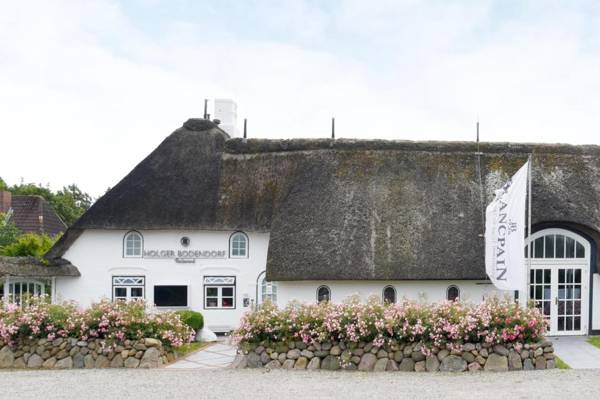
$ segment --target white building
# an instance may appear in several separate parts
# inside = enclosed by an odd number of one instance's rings
[[[530,294],[551,321],[551,334],[577,334],[600,333],[600,290],[596,251],[600,236],[600,148],[548,145],[482,144],[479,157],[473,143],[330,140],[256,140],[232,139],[212,122],[190,118],[74,224],[46,256],[53,261],[67,262],[77,267],[81,276],[56,276],[54,289],[56,300],[75,300],[83,304],[103,298],[142,298],[162,309],[193,309],[203,312],[208,327],[219,332],[235,328],[243,312],[269,298],[281,306],[291,301],[314,302],[321,300],[341,301],[352,295],[377,296],[393,302],[403,297],[428,301],[457,298],[476,302],[498,293],[485,277],[482,211],[497,187],[523,164],[529,153],[534,152],[534,237]]]

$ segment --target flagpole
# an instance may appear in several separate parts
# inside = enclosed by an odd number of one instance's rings
[[[525,308],[527,307],[528,297],[528,280],[531,268],[531,263],[532,253],[531,249],[532,247],[530,238],[532,233],[531,231],[532,209],[532,154],[530,153],[528,157],[528,210],[527,233],[527,242],[528,240],[527,251],[528,266],[525,272],[525,285],[523,302]]]

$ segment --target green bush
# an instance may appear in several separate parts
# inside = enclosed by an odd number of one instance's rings
[[[37,257],[41,258],[54,244],[58,240],[59,236],[51,237],[45,234],[26,233],[18,237],[16,241],[0,249],[0,255],[12,257],[29,256]]]
[[[182,310],[176,312],[179,316],[182,321],[191,328],[195,331],[202,329],[204,324],[203,315],[199,312],[194,311],[190,310]]]

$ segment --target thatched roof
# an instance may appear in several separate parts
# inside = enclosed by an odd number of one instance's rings
[[[55,265],[44,265],[39,259],[32,257],[8,257],[0,256],[0,277],[10,276],[13,277],[57,277],[61,276],[80,277],[80,272],[76,267],[67,262],[61,262]]]
[[[232,139],[210,122],[192,119],[170,136],[113,189],[97,202],[63,237],[50,253],[51,257],[60,257],[84,229],[238,229],[270,232],[266,277],[273,280],[436,279],[485,279],[482,211],[497,188],[525,162],[529,153],[533,153],[533,219],[534,223],[568,221],[598,232],[600,227],[600,147],[563,145],[482,143],[478,157],[476,143],[458,142],[424,142],[365,140],[254,140]]]

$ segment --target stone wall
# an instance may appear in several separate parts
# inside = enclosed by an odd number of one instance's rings
[[[231,367],[237,368],[304,369],[379,371],[404,371],[409,372],[440,371],[444,372],[529,370],[538,369],[550,369],[556,367],[553,347],[551,341],[543,341],[539,343],[527,344],[517,350],[512,345],[464,344],[460,350],[455,349],[433,348],[430,355],[424,355],[421,344],[389,344],[379,348],[370,343],[361,342],[357,343],[331,342],[309,345],[302,342],[279,343],[258,345],[244,344],[238,349],[238,353]]]
[[[105,350],[109,347],[100,339],[85,341],[81,341],[74,338],[57,338],[52,341],[45,339],[35,339],[20,342],[13,346],[0,344],[0,368],[59,369],[124,368],[155,368],[175,360],[175,356],[173,352],[164,348],[160,340],[147,338],[136,341],[126,340],[111,350]]]

